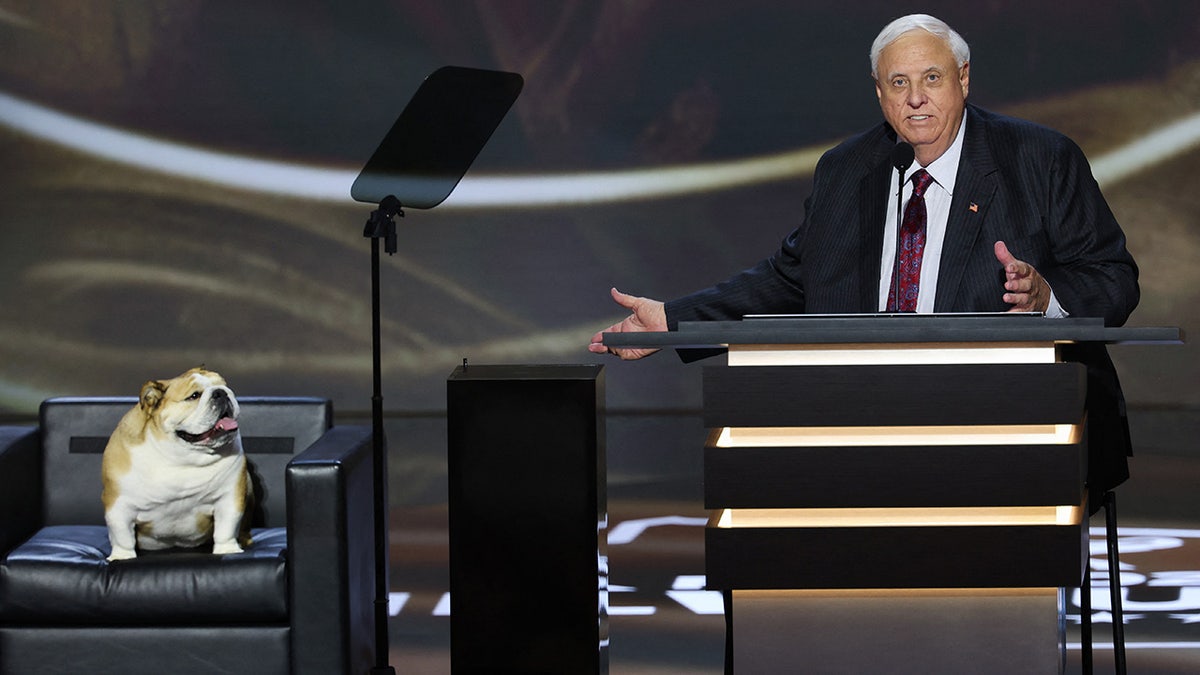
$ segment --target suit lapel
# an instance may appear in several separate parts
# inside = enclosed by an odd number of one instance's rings
[[[973,108],[969,106],[965,138],[942,251],[934,312],[962,311],[955,303],[965,270],[975,247],[984,245],[991,246],[991,242],[980,242],[982,228],[997,187],[996,167],[988,145],[987,128]]]
[[[870,313],[877,312],[879,303],[879,281],[882,258],[883,240],[881,233],[884,228],[892,167],[888,161],[897,138],[889,131],[877,146],[876,151],[869,161],[871,167],[861,180],[859,187],[860,218],[859,227],[861,249],[859,278],[862,279],[859,312]]]

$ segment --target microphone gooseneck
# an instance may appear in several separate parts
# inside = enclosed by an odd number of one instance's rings
[[[901,141],[894,146],[891,156],[892,164],[898,171],[898,187],[896,207],[896,225],[895,248],[891,286],[889,293],[889,298],[894,298],[894,306],[890,299],[885,304],[885,311],[899,311],[899,290],[898,286],[901,240],[903,189],[905,181],[905,173],[915,159],[915,151],[909,143]]]

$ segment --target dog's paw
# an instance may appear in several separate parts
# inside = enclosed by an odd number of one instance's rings
[[[243,550],[236,541],[227,541],[229,542],[215,543],[213,547],[213,554],[230,554],[243,552]]]
[[[106,559],[111,562],[112,561],[133,559],[137,557],[135,551],[118,547],[114,547],[110,556]]]

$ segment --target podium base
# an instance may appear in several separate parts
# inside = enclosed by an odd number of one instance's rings
[[[966,673],[1006,675],[1013,673],[1061,673],[1065,667],[1065,629],[1064,594],[1057,588],[1036,589],[854,590],[808,591],[734,591],[732,603],[733,663],[737,675],[778,673],[782,663],[794,671],[814,674],[884,672],[892,674]]]

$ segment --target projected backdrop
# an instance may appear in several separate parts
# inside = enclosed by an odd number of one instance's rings
[[[1200,284],[1200,192],[1196,191],[1200,136],[1200,11],[1193,2],[950,3],[608,2],[294,2],[275,7],[205,2],[0,2],[0,410],[28,414],[48,395],[134,394],[142,382],[202,363],[223,372],[241,393],[331,395],[341,411],[370,407],[369,243],[361,235],[370,207],[349,200],[349,183],[425,75],[446,64],[516,71],[527,80],[523,94],[457,192],[441,207],[400,220],[399,252],[384,263],[385,398],[391,410],[436,411],[444,406],[444,378],[464,357],[478,363],[593,361],[584,348],[591,333],[619,317],[607,288],[664,298],[702,287],[769,254],[797,220],[819,152],[879,119],[865,54],[878,28],[902,12],[929,11],[952,23],[973,46],[971,101],[1059,128],[1086,151],[1142,269],[1143,300],[1134,324],[1196,326]],[[1190,347],[1114,350],[1132,404],[1197,405],[1200,361]],[[635,366],[610,362],[609,401],[612,407],[666,407],[695,404],[697,373],[665,354]]]

